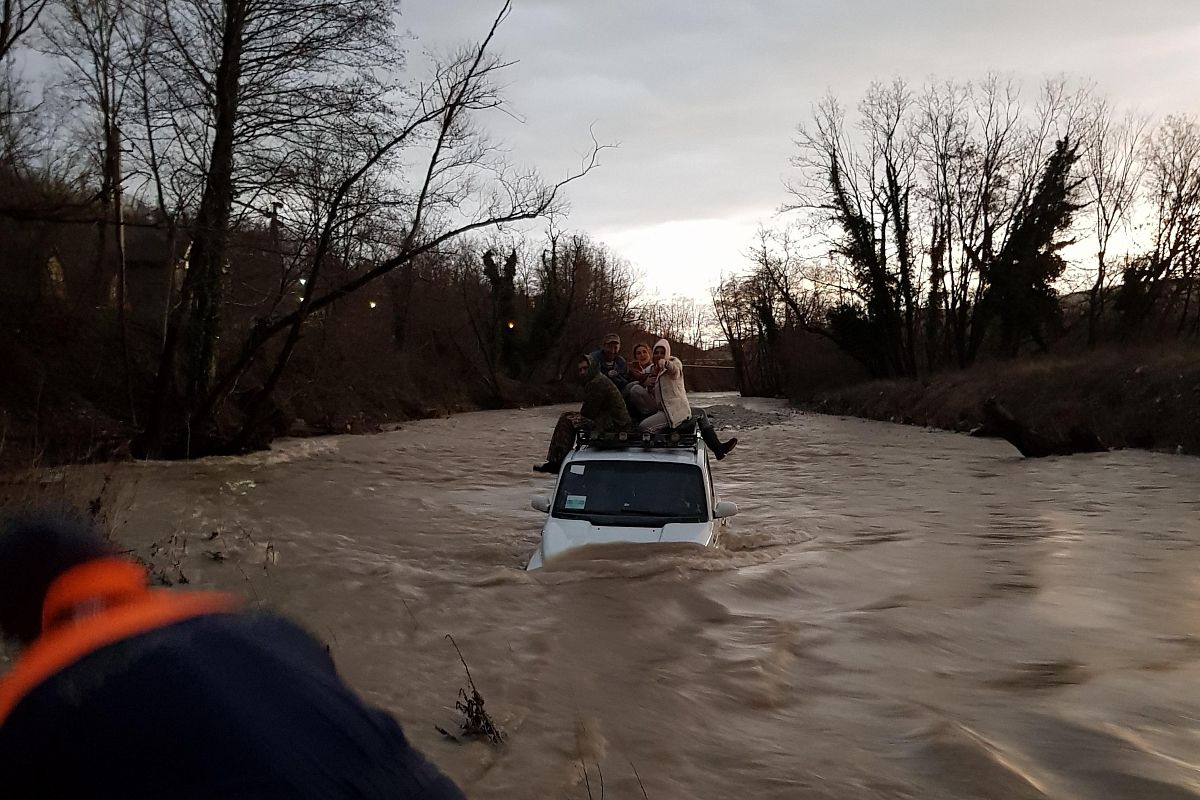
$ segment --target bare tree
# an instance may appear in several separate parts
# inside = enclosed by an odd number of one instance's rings
[[[759,396],[777,396],[781,387],[778,353],[782,327],[780,323],[781,309],[780,299],[774,285],[761,272],[725,279],[713,291],[713,303],[715,316],[730,350],[739,386],[744,394]]]
[[[1097,100],[1092,109],[1092,120],[1086,135],[1085,149],[1082,157],[1086,178],[1085,186],[1093,212],[1095,238],[1097,246],[1095,279],[1089,291],[1088,314],[1088,347],[1096,347],[1098,323],[1103,315],[1111,275],[1109,248],[1114,236],[1127,225],[1140,189],[1144,168],[1139,156],[1144,146],[1146,118],[1129,114],[1117,121],[1107,100]]]
[[[84,111],[83,125],[91,142],[89,148],[96,164],[93,174],[99,178],[97,197],[102,212],[96,226],[100,234],[90,299],[98,305],[108,304],[115,280],[122,284],[117,291],[124,292],[119,253],[115,259],[107,246],[110,221],[114,226],[119,251],[122,183],[120,121],[133,68],[130,43],[123,29],[131,11],[124,0],[63,0],[43,16],[41,27],[46,52],[59,60],[65,78],[59,89],[65,91],[70,102]]]
[[[917,264],[912,231],[912,199],[916,184],[916,144],[912,97],[907,85],[898,80],[889,85],[873,84],[861,104],[859,132],[866,141],[859,146],[847,129],[844,109],[831,97],[816,106],[812,128],[800,127],[797,142],[799,153],[792,161],[801,171],[801,181],[790,186],[794,200],[787,208],[809,213],[815,231],[827,235],[831,255],[844,266],[862,301],[862,306],[847,306],[845,317],[874,342],[871,349],[880,356],[874,368],[883,375],[916,374],[915,348],[918,290]]]
[[[422,88],[412,109],[387,132],[375,130],[368,149],[346,158],[344,172],[326,187],[328,192],[320,204],[320,223],[307,247],[304,287],[299,307],[274,317],[261,318],[242,344],[235,359],[217,375],[192,414],[192,426],[208,422],[220,402],[276,335],[287,334],[268,376],[248,406],[247,417],[234,443],[246,443],[295,349],[306,321],[315,313],[462,235],[557,213],[562,188],[595,168],[599,144],[584,158],[578,170],[554,183],[543,182],[534,172],[512,169],[475,123],[474,115],[501,107],[502,101],[493,79],[506,64],[488,51],[510,8],[506,3],[479,45],[461,50],[436,70],[432,79]],[[388,255],[366,263],[338,264],[334,244],[368,211],[354,198],[366,181],[387,180],[378,174],[403,150],[424,152],[424,163],[413,185],[403,185],[373,197],[371,203],[401,225],[397,236],[385,245]]]
[[[960,367],[973,362],[987,327],[979,312],[985,286],[982,273],[1003,247],[1012,223],[1030,189],[1028,145],[1034,140],[1023,126],[1019,86],[992,73],[977,86],[948,84],[930,88],[924,102],[929,145],[925,148],[927,171],[934,176],[934,193],[939,204],[947,204],[936,211],[932,240],[949,265],[940,277],[945,281],[947,314],[952,328],[953,349]]]
[[[1158,317],[1157,329],[1164,331],[1173,327],[1178,334],[1200,332],[1200,312],[1197,308],[1200,277],[1200,123],[1193,117],[1172,116],[1167,118],[1147,140],[1144,153],[1146,199],[1152,219],[1150,250],[1126,267],[1117,300],[1122,317],[1130,328],[1139,329],[1154,317]]]
[[[13,173],[31,163],[39,149],[36,121],[36,110],[29,101],[27,88],[22,85],[9,61],[0,61],[0,167]]]
[[[1010,296],[1019,296],[1020,273],[1035,261],[1052,273],[1058,264],[1039,248],[1059,249],[1066,240],[1042,241],[1035,203],[1050,201],[1046,170],[1074,164],[1072,147],[1062,151],[1061,144],[1078,140],[1087,122],[1092,89],[1060,79],[1046,81],[1032,103],[1023,103],[1019,83],[992,73],[978,84],[942,83],[929,85],[919,97],[902,81],[872,85],[859,103],[853,120],[837,100],[829,96],[814,107],[811,121],[799,128],[792,197],[784,209],[795,213],[808,238],[797,243],[760,239],[750,255],[753,273],[767,279],[783,301],[792,326],[830,338],[878,376],[913,375],[947,364],[970,365],[982,347],[994,319],[1010,329],[1009,344],[1029,330],[1042,343],[1041,324],[1014,322],[1007,309],[987,301],[993,280],[1011,288]],[[1027,262],[1009,263],[1019,250]]]
[[[646,303],[640,310],[641,325],[647,330],[675,342],[679,342],[698,349],[705,349],[712,327],[715,323],[710,305],[698,302],[694,298],[678,295],[666,300],[659,300]]]
[[[392,63],[392,4],[361,0],[331,0],[311,4],[300,0],[155,0],[148,10],[156,23],[157,39],[166,44],[148,51],[166,96],[157,113],[173,117],[184,162],[200,177],[199,203],[192,226],[187,270],[177,302],[168,318],[146,437],[155,449],[173,392],[177,353],[183,343],[185,383],[183,397],[190,421],[208,427],[216,375],[222,298],[226,282],[227,243],[235,205],[252,210],[275,169],[298,147],[307,146],[315,135],[355,125],[362,115],[387,113],[380,105],[386,91],[376,78],[376,70]]]
[[[747,254],[756,271],[778,292],[790,322],[809,332],[825,336],[833,336],[825,325],[827,314],[833,305],[862,300],[862,292],[847,280],[848,276],[831,261],[802,256],[790,229],[775,231],[760,227],[754,245]]]
[[[62,0],[43,19],[41,28],[50,53],[65,66],[66,84],[75,101],[87,110],[98,162],[100,218],[97,222],[98,242],[89,295],[97,306],[107,305],[115,293],[123,377],[132,420],[137,419],[130,367],[127,313],[128,300],[122,189],[124,179],[121,156],[123,146],[120,125],[127,93],[135,67],[135,54],[141,45],[131,37],[137,28],[130,25],[131,10],[126,0]],[[108,247],[111,222],[113,251]]]
[[[0,0],[0,168],[11,174],[28,165],[39,148],[36,126],[36,109],[29,104],[27,90],[20,79],[9,55],[20,41],[34,26],[49,0]]]
[[[384,89],[375,78],[375,70],[391,63],[391,4],[357,0],[328,0],[316,4],[294,0],[154,0],[147,11],[156,22],[157,39],[166,44],[148,51],[167,94],[158,113],[174,117],[185,162],[202,178],[188,256],[188,269],[167,327],[147,433],[151,443],[159,438],[173,383],[177,351],[183,340],[186,406],[193,421],[206,425],[217,364],[221,304],[226,282],[227,243],[235,205],[252,210],[271,174],[298,147],[309,143],[314,133],[332,130],[363,113],[377,112]]]
[[[0,0],[0,62],[3,62],[17,44],[35,25],[39,16],[48,4],[49,0]]]

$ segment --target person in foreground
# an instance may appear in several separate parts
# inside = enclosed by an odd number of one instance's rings
[[[584,400],[579,412],[567,412],[561,415],[552,435],[545,463],[534,467],[535,471],[554,474],[558,472],[564,459],[573,446],[577,432],[582,429],[600,432],[627,429],[632,423],[621,392],[611,380],[599,371],[599,365],[591,355],[581,355],[576,362],[576,376],[584,386]]]
[[[694,420],[705,443],[718,460],[724,459],[736,446],[739,441],[735,438],[721,442],[706,415],[701,412],[693,416],[688,399],[683,377],[683,365],[679,359],[671,355],[669,342],[665,339],[659,339],[652,351],[653,374],[648,382],[652,383],[652,387],[659,410],[642,421],[639,426],[644,430],[654,432],[677,428],[687,420]]]
[[[0,786],[5,797],[182,798],[419,798],[423,800],[463,800],[459,789],[409,744],[398,723],[387,712],[368,706],[341,681],[325,648],[299,627],[276,615],[240,610],[234,597],[213,593],[149,589],[143,567],[114,553],[87,518],[67,510],[23,512],[0,521],[0,632],[24,645],[23,652],[0,682]]]

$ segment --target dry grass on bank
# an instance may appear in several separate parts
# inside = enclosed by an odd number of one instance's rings
[[[966,371],[941,374],[922,381],[906,380],[872,381],[818,394],[802,404],[811,410],[962,431],[970,431],[983,423],[982,404],[993,396],[1025,424],[1050,435],[1064,436],[1074,427],[1093,432],[1109,447],[1155,449],[1200,454],[1200,348],[1176,344],[1151,348],[1125,349],[982,364]]]

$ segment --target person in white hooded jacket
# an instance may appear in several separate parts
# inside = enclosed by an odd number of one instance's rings
[[[665,339],[660,339],[653,348],[652,355],[653,374],[647,382],[649,388],[653,391],[659,410],[641,422],[640,427],[646,431],[656,432],[675,428],[687,421],[694,419],[707,446],[720,461],[738,444],[735,437],[722,444],[706,415],[701,412],[693,417],[683,378],[683,365],[679,359],[671,355],[669,342]]]

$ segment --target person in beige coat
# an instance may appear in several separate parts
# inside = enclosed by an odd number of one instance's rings
[[[652,349],[651,374],[647,380],[648,388],[653,395],[658,411],[641,422],[641,429],[649,431],[660,431],[676,427],[691,417],[691,411],[686,392],[683,376],[683,365],[679,359],[671,355],[669,342],[665,339],[660,339]]]
[[[707,446],[720,461],[737,445],[738,440],[733,438],[722,444],[706,415],[701,412],[694,417],[688,400],[683,375],[683,365],[679,359],[671,355],[669,342],[665,339],[659,339],[652,351],[652,374],[647,381],[647,386],[654,394],[659,410],[639,423],[642,430],[656,432],[675,428],[687,421],[694,419]]]

